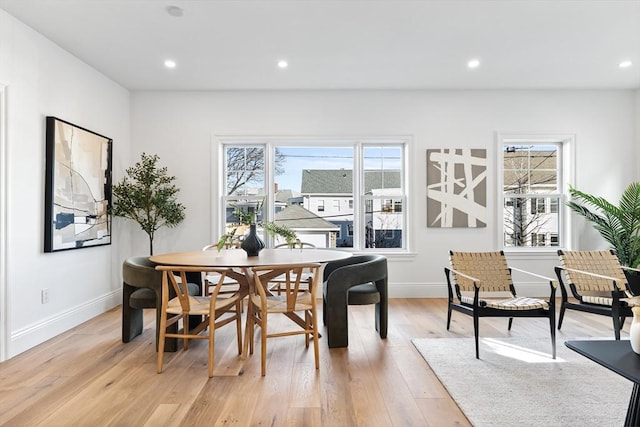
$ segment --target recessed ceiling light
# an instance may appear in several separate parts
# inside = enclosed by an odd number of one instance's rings
[[[175,61],[168,59],[164,61],[164,66],[171,69],[175,68],[177,65]]]
[[[479,67],[480,63],[481,62],[477,59],[471,59],[467,64],[468,68],[474,69]]]
[[[620,68],[627,68],[631,66],[632,65],[632,61],[628,60],[626,60],[619,63],[619,65]]]
[[[165,8],[166,12],[170,15],[174,17],[182,17],[184,13],[183,9],[179,7],[174,5],[170,5]]]
[[[288,67],[288,62],[285,60],[281,60],[277,62],[278,67],[283,69]]]

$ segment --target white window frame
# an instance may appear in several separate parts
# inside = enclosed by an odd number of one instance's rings
[[[556,257],[557,249],[575,247],[575,237],[571,231],[572,227],[570,212],[566,205],[568,198],[568,191],[570,183],[575,183],[575,166],[574,150],[576,138],[574,134],[538,133],[505,133],[499,132],[496,138],[497,162],[496,209],[496,238],[497,246],[506,252],[515,253],[546,253]],[[558,223],[559,242],[558,246],[522,247],[504,246],[504,227],[503,212],[506,201],[503,193],[504,181],[504,164],[503,149],[504,145],[527,145],[535,144],[539,145],[550,144],[559,144],[561,159],[559,164],[558,177],[559,202],[558,207]],[[550,194],[545,197],[554,196]]]
[[[353,248],[347,248],[356,252],[363,252],[370,251],[378,253],[399,254],[410,253],[410,237],[412,233],[409,215],[410,208],[408,202],[411,198],[409,181],[410,149],[412,140],[411,136],[368,137],[358,138],[273,136],[269,137],[213,135],[212,164],[217,172],[211,174],[212,186],[211,208],[212,216],[212,239],[216,239],[225,230],[225,200],[224,175],[226,171],[224,149],[225,145],[262,145],[266,146],[265,157],[265,188],[274,188],[274,178],[269,171],[273,170],[274,159],[273,152],[275,147],[282,146],[330,146],[343,147],[348,146],[353,147],[354,163],[354,187],[353,208],[354,212],[353,231]],[[365,212],[365,200],[372,197],[363,194],[362,170],[363,166],[362,161],[363,149],[368,146],[383,146],[386,145],[401,146],[402,155],[402,174],[401,178],[403,193],[402,197],[393,194],[394,199],[402,200],[403,206],[403,248],[365,248],[365,234],[364,230]],[[270,222],[273,218],[273,196],[269,192],[263,197],[265,205],[269,208],[263,212],[263,219]]]

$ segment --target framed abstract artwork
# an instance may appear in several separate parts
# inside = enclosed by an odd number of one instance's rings
[[[486,227],[487,222],[486,149],[427,149],[427,226],[444,228],[457,227]]]
[[[45,207],[44,240],[44,252],[50,252],[111,244],[111,223],[109,213],[111,201],[112,139],[54,117],[46,117]]]

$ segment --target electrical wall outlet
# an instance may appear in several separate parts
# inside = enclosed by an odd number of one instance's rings
[[[45,288],[41,290],[41,302],[42,304],[46,304],[49,303],[49,289],[47,288]]]

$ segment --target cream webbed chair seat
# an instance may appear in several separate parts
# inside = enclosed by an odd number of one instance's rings
[[[503,252],[458,252],[450,251],[450,267],[445,267],[445,273],[448,286],[448,302],[447,331],[450,327],[452,311],[457,311],[473,317],[476,357],[479,358],[479,317],[509,317],[508,330],[511,330],[513,317],[543,317],[549,319],[553,359],[556,355],[555,330],[555,297],[556,283],[553,279],[523,270],[509,267]],[[517,296],[516,291],[512,278],[512,271],[517,271],[548,282],[550,287],[549,299],[543,299]],[[496,293],[508,295],[494,297]]]
[[[548,309],[549,305],[547,301],[541,300],[537,298],[523,297],[515,297],[506,299],[501,298],[491,299],[480,299],[478,303],[481,307],[486,307],[507,310],[519,310],[542,309]],[[473,305],[474,297],[472,296],[461,295],[460,298],[463,303]]]

